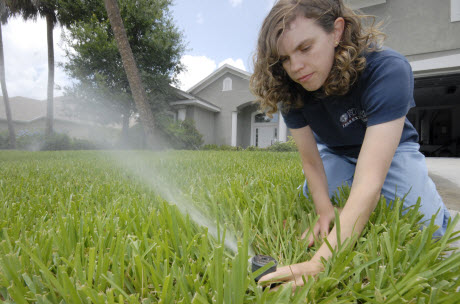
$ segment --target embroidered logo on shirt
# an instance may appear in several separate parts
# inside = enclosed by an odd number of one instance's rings
[[[355,121],[359,119],[360,119],[364,122],[366,122],[367,118],[366,114],[364,110],[358,111],[358,109],[354,108],[350,108],[347,112],[341,115],[340,118],[340,124],[341,122],[343,128],[347,127],[348,126]]]

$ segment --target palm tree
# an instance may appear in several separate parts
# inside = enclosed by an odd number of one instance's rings
[[[147,147],[153,148],[154,144],[154,117],[148,102],[147,101],[146,93],[141,80],[139,71],[136,64],[127,36],[116,0],[104,0],[105,6],[119,51],[121,55],[123,64],[129,83],[133,96],[136,107],[139,112],[140,119],[143,126],[146,138]]]
[[[46,134],[49,135],[53,133],[53,118],[54,114],[53,109],[54,79],[54,55],[53,32],[54,27],[57,22],[56,14],[57,4],[57,0],[6,0],[7,6],[9,6],[11,12],[15,15],[21,15],[24,20],[36,19],[38,15],[46,18],[47,28],[48,65],[48,78],[47,99]]]
[[[2,24],[6,24],[8,18],[11,14],[8,8],[2,0],[0,3],[0,79],[3,98],[5,106],[5,110],[6,114],[9,133],[9,149],[15,149],[16,145],[16,139],[14,130],[14,126],[12,121],[12,117],[7,89],[6,83],[5,70],[2,34]]]

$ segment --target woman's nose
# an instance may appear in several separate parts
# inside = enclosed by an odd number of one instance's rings
[[[292,56],[290,61],[291,67],[290,67],[292,72],[296,72],[300,70],[304,67],[304,64],[302,60],[297,56]]]

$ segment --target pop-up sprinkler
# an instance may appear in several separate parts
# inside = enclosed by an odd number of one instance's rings
[[[255,281],[258,282],[261,277],[265,275],[276,271],[277,269],[278,262],[273,257],[265,255],[255,255],[251,260],[251,268],[252,272],[256,271],[267,264],[274,261],[274,265],[255,278]]]

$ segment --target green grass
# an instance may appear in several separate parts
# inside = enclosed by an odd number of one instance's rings
[[[416,224],[421,217],[416,208],[402,212],[399,200],[388,205],[382,199],[361,236],[355,242],[345,241],[325,265],[325,271],[292,294],[288,287],[271,293],[256,285],[248,271],[250,252],[271,255],[283,265],[304,261],[313,256],[320,243],[307,250],[306,241],[300,240],[300,234],[317,220],[311,201],[303,197],[297,188],[303,181],[298,155],[294,153],[212,151],[128,152],[30,152],[0,151],[0,301],[7,303],[309,303],[459,303],[458,292],[460,285],[460,253],[449,254],[449,244],[460,237],[452,231],[455,223],[451,223],[445,236],[437,242],[431,238],[436,228],[432,223],[421,232]],[[342,207],[348,194],[348,189],[343,189],[335,203]],[[227,248],[233,235],[237,241],[237,253]],[[210,221],[209,227],[196,224],[193,214],[198,215],[200,222]],[[213,237],[210,232],[215,226],[218,233]]]

